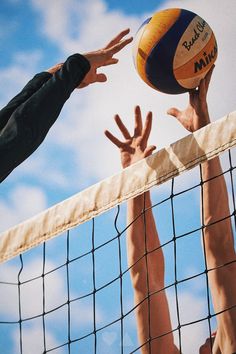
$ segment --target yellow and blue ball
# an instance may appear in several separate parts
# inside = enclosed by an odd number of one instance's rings
[[[143,81],[153,88],[161,92],[171,94],[180,94],[195,88],[199,85],[200,81],[210,69],[214,63],[217,57],[217,44],[215,36],[212,30],[205,20],[193,12],[184,9],[172,8],[155,13],[152,17],[147,19],[141,26],[137,32],[134,40],[133,51],[133,56],[136,69]]]

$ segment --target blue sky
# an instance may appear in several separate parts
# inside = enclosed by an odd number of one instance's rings
[[[107,128],[118,135],[113,119],[114,113],[119,113],[127,125],[132,129],[133,106],[140,103],[144,115],[151,109],[154,114],[153,132],[149,141],[160,148],[177,140],[187,134],[176,121],[166,115],[166,110],[171,106],[184,107],[188,99],[187,95],[171,96],[158,93],[149,88],[140,80],[135,71],[132,59],[132,47],[130,44],[119,56],[120,62],[115,68],[105,68],[109,80],[105,85],[94,85],[86,89],[74,92],[62,111],[59,119],[40,148],[26,161],[13,172],[0,186],[0,199],[1,231],[41,211],[120,170],[119,153],[105,138],[103,132]],[[215,11],[215,0],[174,0],[166,1],[142,0],[138,1],[94,0],[1,0],[0,5],[0,102],[1,108],[13,97],[34,74],[62,61],[70,54],[76,52],[84,52],[102,47],[117,33],[124,28],[130,27],[133,35],[143,21],[158,9],[168,7],[182,7],[192,10],[207,20],[214,30],[219,45],[219,55],[208,98],[211,120],[215,120],[235,109],[236,80],[232,80],[236,47],[235,43],[236,33],[235,23],[236,5],[234,0],[227,0],[227,7],[222,3],[217,3],[217,11]],[[178,232],[198,223],[198,218],[188,205],[189,196],[175,201],[179,218],[177,224]],[[180,242],[181,274],[195,271],[202,266],[195,257],[189,265],[192,244]],[[201,313],[204,289],[195,285],[183,290],[185,302],[191,304],[192,299]],[[63,252],[65,246],[63,241],[56,241],[56,254],[51,250],[51,262],[56,265],[58,255]],[[163,243],[169,233],[171,226],[164,226],[157,217],[158,227]],[[37,268],[38,257],[41,251],[37,251],[34,259],[34,253],[30,258],[32,269]],[[164,187],[154,193],[156,199],[162,198],[169,190]],[[65,291],[63,282],[59,276],[54,280],[57,289]],[[179,186],[192,183],[192,178],[187,176],[179,179]],[[197,190],[195,195],[191,197],[197,214],[199,203]],[[199,241],[194,241],[197,252],[198,258],[202,257]],[[172,262],[167,265],[167,280],[171,278]],[[172,252],[171,248],[166,247],[166,258],[171,259]],[[169,206],[165,205],[159,213],[165,217]],[[32,333],[37,333],[37,326],[32,326]],[[188,221],[184,224],[180,221],[187,216]],[[6,268],[10,274],[14,266]],[[106,318],[101,310],[101,321]],[[125,218],[123,210],[122,219],[124,223]],[[97,230],[101,230],[100,221]],[[132,303],[132,295],[128,296]],[[193,287],[196,291],[193,296]]]
[[[32,7],[28,1],[25,2],[23,7],[21,1],[12,2],[3,0],[0,5],[1,11],[0,19],[1,21],[1,61],[0,65],[3,67],[10,64],[16,52],[29,51],[33,48],[37,50],[42,48],[43,45],[45,52],[49,52],[50,57],[54,51],[58,49],[48,42],[38,33],[37,27],[39,27],[40,23]]]
[[[165,0],[161,0],[155,1],[156,0],[151,0],[146,3],[143,1],[137,1],[133,0],[129,1],[124,1],[118,2],[115,0],[108,0],[107,2],[108,8],[112,10],[115,9],[120,10],[125,13],[130,14],[138,14],[142,15],[143,13],[148,11],[152,12],[156,10],[157,6],[161,6],[160,5],[165,3]]]

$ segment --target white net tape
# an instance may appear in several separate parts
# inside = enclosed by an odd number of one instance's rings
[[[236,145],[236,111],[203,128],[164,148],[145,159],[129,167],[118,174],[110,177],[91,187],[56,205],[36,216],[8,230],[0,235],[0,263],[8,260],[23,252],[40,244],[71,228],[83,223],[130,198],[149,190],[152,186],[163,183],[185,171],[194,167],[200,163],[214,157]]]

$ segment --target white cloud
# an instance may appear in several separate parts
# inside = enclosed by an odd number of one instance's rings
[[[13,58],[14,64],[18,67],[25,70],[26,64],[27,66],[27,73],[30,72],[34,72],[35,68],[36,67],[38,62],[42,59],[42,51],[38,50],[33,50],[35,51],[25,52],[16,52]]]
[[[100,0],[87,0],[86,2],[73,0],[54,0],[49,3],[45,0],[31,0],[33,6],[42,18],[42,24],[40,31],[51,40],[57,44],[65,53],[69,54],[72,52],[80,50],[92,50],[96,49],[96,46],[101,46],[103,40],[107,41],[109,38],[106,33],[110,34],[115,30],[130,26],[137,21],[132,17],[127,18],[121,13],[117,11],[110,12],[109,13],[105,2]]]
[[[38,64],[42,58],[42,51],[38,50],[31,50],[27,51],[18,51],[13,54],[12,58],[12,62],[11,62],[0,70],[0,75],[1,79],[4,84],[0,88],[0,103],[2,107],[6,105],[6,103],[12,99],[14,95],[16,95],[31,78],[36,73]]]
[[[23,330],[22,335],[23,340],[22,341],[22,349],[24,354],[32,354],[32,352],[36,354],[41,354],[44,350],[44,343],[42,327],[38,325],[34,325],[29,328]],[[46,345],[47,349],[50,348],[54,348],[58,346],[58,341],[53,334],[48,331],[46,335]],[[19,345],[19,332],[17,331],[13,333],[14,346],[14,350],[13,353],[18,353]],[[59,354],[63,354],[63,349],[58,349],[57,352]]]
[[[15,169],[14,174],[11,175],[11,178],[15,181],[22,177],[26,177],[33,178],[39,180],[41,184],[57,186],[59,188],[67,187],[71,181],[65,176],[63,169],[62,171],[59,166],[56,165],[53,160],[53,157],[49,158],[47,151],[41,149],[36,152],[38,153],[32,155],[31,157],[24,161],[24,163]]]
[[[42,12],[43,19],[42,24],[40,28],[40,31],[47,36],[50,40],[59,40],[63,43],[67,37],[66,32],[64,30],[69,27],[68,14],[70,15],[73,3],[73,0],[53,0],[49,2],[45,0],[32,0],[33,5],[37,11]]]
[[[36,214],[43,210],[47,207],[47,203],[45,194],[41,189],[37,187],[33,187],[25,185],[18,185],[10,192],[7,200],[0,199],[0,210],[1,220],[0,231],[3,231],[12,226]]]

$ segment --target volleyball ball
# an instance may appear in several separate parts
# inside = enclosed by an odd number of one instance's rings
[[[199,85],[200,81],[208,72],[217,58],[217,44],[215,36],[212,30],[205,20],[193,12],[184,9],[172,8],[155,13],[152,17],[147,19],[141,26],[135,35],[133,47],[133,56],[136,69],[143,81],[153,88],[161,92],[171,94],[180,94],[195,88]]]

